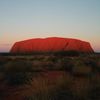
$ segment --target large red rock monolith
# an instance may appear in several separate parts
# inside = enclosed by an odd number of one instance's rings
[[[22,41],[16,42],[11,49],[11,51],[9,52],[14,53],[25,53],[40,52],[49,52],[64,51],[69,51],[71,50],[81,52],[91,53],[94,52],[89,42],[84,41],[76,39],[66,38],[54,37],[51,37],[47,38],[36,38]]]

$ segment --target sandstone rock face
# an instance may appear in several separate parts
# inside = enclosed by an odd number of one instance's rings
[[[36,38],[22,41],[16,42],[11,49],[11,51],[9,52],[14,53],[25,53],[40,52],[49,52],[64,51],[68,51],[72,50],[82,52],[92,53],[93,51],[92,47],[91,47],[90,43],[76,39],[66,38],[54,37],[50,37],[48,38]]]

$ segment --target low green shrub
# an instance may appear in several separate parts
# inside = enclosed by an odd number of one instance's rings
[[[32,79],[32,78],[35,73],[32,72],[32,68],[31,63],[23,61],[19,61],[21,60],[12,62],[7,63],[4,67],[5,67],[4,73],[5,75],[5,79],[7,82],[7,84],[12,85],[20,85],[29,83]]]
[[[8,85],[15,86],[21,85],[28,84],[31,82],[33,75],[33,73],[27,72],[22,73],[24,72],[18,72],[16,73],[10,73],[5,75],[5,79],[6,79]]]

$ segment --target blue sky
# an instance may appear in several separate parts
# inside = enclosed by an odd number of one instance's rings
[[[84,40],[90,42],[94,50],[100,52],[100,6],[100,0],[0,0],[0,52],[7,51],[9,51],[12,45],[17,41],[31,38],[42,37],[54,37],[52,36],[60,37],[75,38]]]

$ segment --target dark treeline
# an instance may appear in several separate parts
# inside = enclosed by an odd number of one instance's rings
[[[28,53],[26,52],[20,53],[16,53],[4,52],[0,53],[0,56],[23,56],[27,55],[25,56],[30,55],[48,55],[61,56],[74,56],[87,55],[95,54],[96,55],[100,55],[100,53],[95,53],[97,52],[93,53],[88,53],[75,51],[58,51],[54,52],[32,52]]]

